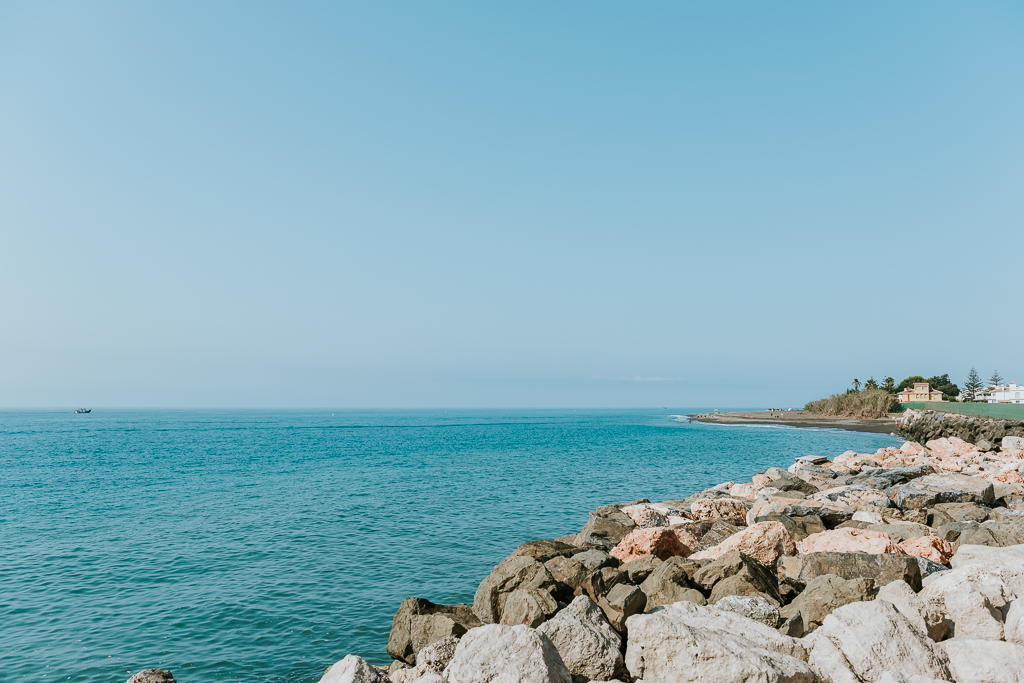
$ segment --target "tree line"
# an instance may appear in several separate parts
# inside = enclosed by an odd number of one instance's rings
[[[956,402],[961,392],[960,388],[950,380],[948,373],[927,378],[918,375],[907,377],[897,385],[893,377],[888,376],[879,382],[873,376],[863,383],[855,378],[852,383],[852,388],[847,390],[847,394],[858,393],[863,390],[880,390],[894,395],[898,394],[908,388],[912,388],[915,383],[928,383],[931,390],[941,391],[943,400]],[[989,386],[999,386],[1004,380],[996,369],[987,385],[982,381],[973,365],[964,386],[963,394],[965,402],[974,402],[979,391]]]

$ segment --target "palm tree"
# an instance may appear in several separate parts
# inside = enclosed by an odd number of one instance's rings
[[[859,391],[860,389],[861,383],[859,379],[855,378],[852,383],[853,387],[855,391]]]

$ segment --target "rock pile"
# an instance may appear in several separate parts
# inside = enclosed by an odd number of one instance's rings
[[[819,682],[1024,681],[1024,447],[1004,433],[1001,448],[971,444],[954,435],[866,454],[847,452],[833,459],[803,457],[787,469],[769,468],[747,483],[727,482],[683,499],[653,503],[646,499],[596,509],[578,534],[523,544],[494,568],[477,589],[473,605],[436,605],[418,597],[405,600],[395,617],[387,651],[396,659],[389,670],[391,683],[620,682],[730,681]],[[322,681],[383,682],[381,671],[344,659]],[[330,677],[337,668],[346,678]]]
[[[1020,444],[1017,448],[1024,448],[1024,421],[1004,420],[964,415],[928,410],[907,410],[896,425],[901,436],[915,442],[921,443],[946,437],[954,437],[977,445],[982,452],[1000,447],[1011,448],[1002,440],[1007,437],[1015,437]]]

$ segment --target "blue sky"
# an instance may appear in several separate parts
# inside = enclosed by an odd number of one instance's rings
[[[1024,383],[1024,7],[1018,3],[506,3],[41,3],[0,4],[0,406],[404,407],[789,406],[843,389],[855,378],[947,373],[961,382],[971,366]]]

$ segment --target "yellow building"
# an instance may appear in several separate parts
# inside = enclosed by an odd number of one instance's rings
[[[925,401],[942,401],[942,391],[930,390],[929,383],[915,383],[912,389],[908,387],[897,395],[901,403]]]

